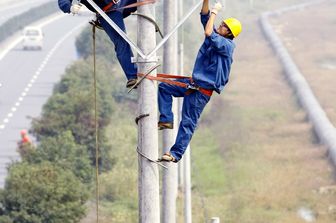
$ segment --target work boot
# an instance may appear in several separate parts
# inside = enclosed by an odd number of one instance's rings
[[[167,152],[163,154],[162,157],[157,160],[160,162],[176,162],[176,159],[168,152]]]
[[[173,129],[173,122],[158,122],[158,130],[169,129]]]
[[[137,83],[137,79],[130,79],[127,81],[126,88],[130,88],[136,84]]]

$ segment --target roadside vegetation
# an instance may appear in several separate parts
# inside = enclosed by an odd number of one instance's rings
[[[4,187],[0,194],[0,222],[77,222],[86,215],[87,210],[94,193],[94,168],[96,164],[95,153],[94,97],[92,67],[92,56],[79,51],[82,58],[68,67],[62,79],[54,88],[53,94],[44,106],[41,116],[34,119],[30,131],[39,142],[34,149],[28,146],[19,149],[23,161],[12,163],[9,167],[9,174]],[[122,126],[130,126],[131,122],[127,124],[126,116],[121,120],[120,107],[124,107],[128,104],[134,104],[135,100],[124,92],[124,79],[117,72],[116,65],[105,59],[107,54],[112,54],[113,48],[102,32],[98,32],[99,48],[104,50],[103,52],[97,51],[97,81],[99,137],[99,172],[103,178],[121,174],[122,168],[130,165],[125,164],[120,167],[119,154],[115,154],[114,148],[128,145],[119,136],[118,143],[106,133],[114,126],[114,121],[121,121],[115,134],[127,134]],[[102,189],[102,201],[114,201],[119,200],[114,195],[122,196],[119,192],[124,186],[118,184],[120,188],[115,187]],[[83,41],[90,33],[86,31],[79,37],[78,42]],[[137,211],[136,201],[130,200]],[[116,209],[121,209],[120,205],[116,205]],[[135,144],[135,138],[130,142]],[[108,47],[102,47],[105,43]],[[129,190],[125,194],[129,194]]]
[[[26,26],[40,19],[58,11],[60,11],[59,10],[56,3],[52,1],[44,4],[40,6],[35,7],[25,12],[10,19],[0,26],[0,42],[4,40],[12,35],[16,32],[21,30]]]

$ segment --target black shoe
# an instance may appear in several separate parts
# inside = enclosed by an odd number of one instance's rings
[[[173,129],[174,127],[173,122],[158,122],[158,130],[169,129]]]
[[[137,83],[137,79],[130,79],[127,81],[126,88],[130,88],[136,84]]]

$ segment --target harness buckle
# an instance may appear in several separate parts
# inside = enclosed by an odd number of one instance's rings
[[[191,90],[195,90],[199,91],[200,89],[200,87],[193,84],[188,84],[187,87],[187,89]]]

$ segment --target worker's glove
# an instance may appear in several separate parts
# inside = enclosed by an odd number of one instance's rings
[[[217,15],[218,13],[222,8],[222,6],[220,2],[216,2],[214,6],[212,8],[211,13],[213,13]]]
[[[72,5],[70,9],[70,11],[73,15],[78,14],[80,9],[82,5],[77,3],[76,3]]]

